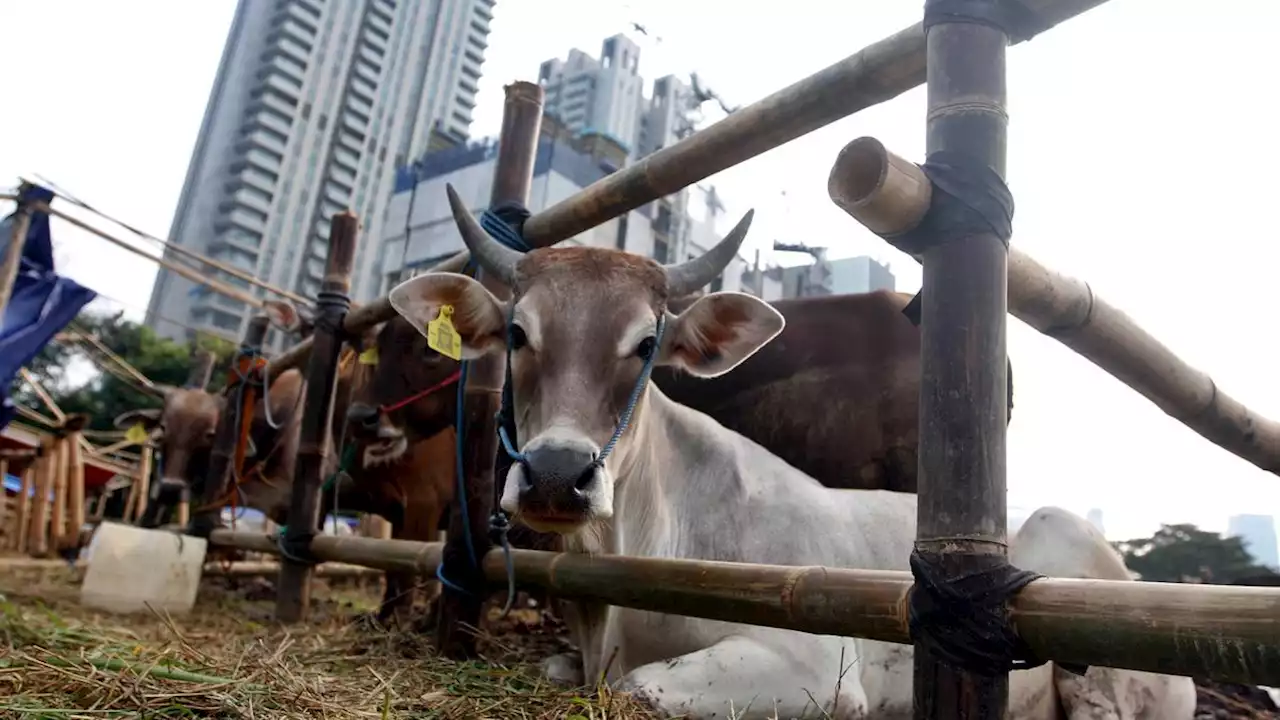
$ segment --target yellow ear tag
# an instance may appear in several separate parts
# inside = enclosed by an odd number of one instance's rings
[[[427,323],[427,339],[429,347],[439,353],[456,361],[461,359],[462,344],[461,339],[452,322],[453,309],[452,305],[442,305],[437,318]]]
[[[367,349],[360,353],[358,357],[359,363],[365,365],[377,365],[379,361],[379,356],[377,347],[375,346]]]
[[[146,442],[148,438],[148,434],[142,423],[134,423],[126,432],[125,439],[131,443],[136,444],[141,444]]]

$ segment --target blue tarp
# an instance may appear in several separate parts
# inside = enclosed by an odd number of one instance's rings
[[[6,492],[17,494],[21,492],[22,483],[21,478],[9,474],[5,474],[3,480],[3,487]],[[35,493],[34,487],[28,491],[28,496],[33,497]],[[49,495],[49,500],[53,502],[53,492],[51,491]]]
[[[0,429],[5,428],[15,414],[8,392],[19,369],[26,364],[96,296],[95,292],[55,273],[49,215],[45,212],[33,211],[21,258],[20,270],[0,324]],[[42,187],[25,184],[20,191],[20,201],[51,203],[55,194]],[[0,222],[0,258],[5,253],[12,237],[12,228],[16,220],[16,211]]]

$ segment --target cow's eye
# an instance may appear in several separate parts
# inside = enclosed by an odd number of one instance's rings
[[[636,349],[636,355],[643,360],[649,360],[657,348],[657,338],[654,336],[650,336],[643,339],[638,345]]]
[[[519,350],[528,344],[528,339],[524,330],[518,325],[513,323],[509,327],[509,336],[508,340],[509,346],[512,351]]]

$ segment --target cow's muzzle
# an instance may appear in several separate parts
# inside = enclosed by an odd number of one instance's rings
[[[502,502],[503,508],[517,515],[521,521],[535,530],[566,533],[574,530],[592,518],[609,514],[613,499],[603,496],[606,492],[605,471],[596,461],[600,450],[587,441],[558,438],[530,444],[523,454],[523,459],[510,470]]]

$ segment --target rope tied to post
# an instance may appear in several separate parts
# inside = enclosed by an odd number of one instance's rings
[[[448,579],[458,567],[445,572],[450,558],[445,554],[436,570],[436,576],[443,586],[455,592],[474,597],[482,597],[487,587],[477,549],[473,540],[466,484],[465,457],[465,392],[470,363],[462,360],[457,381],[455,428],[456,448],[456,490],[470,567],[462,584]],[[526,254],[532,247],[523,239],[523,225],[532,214],[523,204],[516,202],[502,202],[483,212],[480,217],[480,226],[503,246]],[[495,460],[492,510],[489,519],[489,541],[502,548],[507,579],[507,597],[502,613],[503,618],[510,612],[516,597],[514,566],[509,538],[510,520],[499,504],[502,492],[503,460],[499,455]],[[506,422],[503,409],[509,406],[511,380],[508,362],[499,412],[496,421],[500,438]],[[478,269],[475,263],[469,260],[464,268],[464,273],[475,276]]]
[[[1043,665],[1045,661],[1037,658],[1011,625],[1007,603],[1021,589],[1042,576],[1033,572],[1019,569],[1000,559],[987,568],[953,577],[941,566],[941,555],[922,553],[917,549],[910,554],[910,566],[915,582],[909,594],[909,629],[913,640],[950,665],[986,676]]]
[[[926,251],[956,239],[979,234],[993,234],[1008,249],[1013,232],[1014,201],[1011,191],[1001,176],[988,165],[965,154],[952,151],[934,151],[920,167],[932,184],[930,207],[918,225],[909,231],[887,238],[899,249],[918,258]],[[922,322],[922,288],[901,311],[917,328]],[[1013,407],[1013,383],[1011,363],[1007,365],[1007,413],[1010,420]]]
[[[923,27],[926,33],[932,25],[948,23],[964,23],[984,25],[1000,31],[1006,35],[1010,44],[1026,41],[1052,27],[1055,23],[1050,23],[1020,0],[925,0]]]

